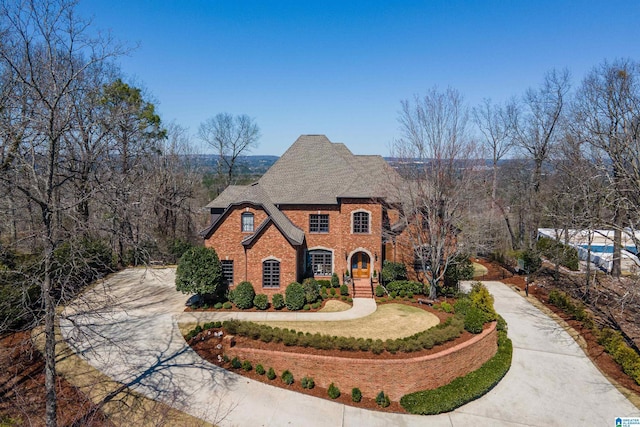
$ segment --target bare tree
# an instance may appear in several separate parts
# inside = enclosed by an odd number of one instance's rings
[[[252,118],[245,114],[234,116],[228,113],[220,113],[200,124],[198,134],[201,139],[215,150],[218,156],[217,165],[218,176],[225,181],[223,181],[225,187],[232,183],[236,172],[237,161],[239,156],[248,153],[258,145],[258,141],[260,137],[260,130],[258,126]]]
[[[531,176],[531,186],[532,192],[528,194],[530,219],[527,224],[528,228],[527,236],[530,244],[534,241],[540,221],[539,196],[543,173],[543,166],[547,161],[559,138],[559,129],[565,109],[566,100],[570,87],[570,73],[566,70],[561,71],[553,70],[546,74],[542,86],[537,89],[528,89],[523,98],[523,111],[516,122],[515,127],[515,141],[517,145],[533,162],[533,170]]]
[[[39,240],[44,249],[39,274],[29,277],[40,284],[46,338],[45,355],[46,421],[47,426],[56,426],[56,342],[54,330],[57,300],[60,294],[54,263],[54,251],[68,234],[67,227],[69,223],[66,216],[75,210],[77,204],[66,197],[62,190],[70,181],[65,165],[69,164],[68,134],[74,126],[74,94],[86,90],[84,77],[92,68],[119,54],[118,49],[110,40],[91,37],[87,32],[88,24],[74,15],[74,1],[3,1],[0,5],[0,27],[2,31],[2,42],[0,46],[0,69],[2,73],[2,85],[10,91],[2,107],[2,128],[0,132],[3,170],[0,179],[3,184],[12,187],[39,210]]]
[[[398,199],[402,201],[400,211],[400,221],[404,226],[404,233],[408,241],[409,248],[415,255],[416,267],[423,272],[430,285],[430,297],[435,299],[438,287],[444,278],[447,268],[459,252],[458,246],[460,242],[459,233],[463,227],[464,217],[464,205],[474,171],[471,163],[473,148],[466,135],[466,126],[468,114],[461,95],[454,88],[441,91],[433,88],[423,97],[416,96],[412,101],[403,101],[399,119],[402,137],[394,142],[391,155],[399,159],[400,173],[406,180],[406,185],[396,186]]]
[[[613,215],[608,222],[614,229],[614,249],[612,271],[613,277],[621,277],[621,256],[622,234],[625,227],[629,227],[632,231],[630,235],[635,241],[636,247],[640,243],[636,239],[635,235],[640,219],[638,212],[640,208],[640,64],[627,60],[617,60],[612,63],[605,62],[592,70],[583,81],[576,97],[574,108],[575,125],[574,130],[577,136],[589,144],[591,157],[595,162],[595,170],[605,177],[608,185],[608,205]]]

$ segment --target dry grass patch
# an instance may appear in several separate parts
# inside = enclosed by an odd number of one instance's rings
[[[488,269],[484,266],[483,265],[478,263],[472,262],[472,264],[474,271],[473,276],[474,278],[479,277],[481,277],[487,274],[488,274]]]
[[[341,301],[335,300],[327,300],[324,306],[318,311],[321,312],[339,312],[346,311],[352,308],[351,305]]]
[[[275,327],[293,329],[299,332],[317,333],[335,336],[378,339],[400,338],[409,336],[428,329],[440,323],[437,316],[419,308],[401,304],[386,304],[378,307],[375,313],[368,316],[357,319],[337,321],[262,321],[257,323]]]

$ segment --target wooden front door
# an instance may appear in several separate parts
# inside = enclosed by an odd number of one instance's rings
[[[369,278],[370,268],[370,257],[366,253],[362,252],[356,252],[352,257],[351,262],[351,266],[352,274],[354,278]]]

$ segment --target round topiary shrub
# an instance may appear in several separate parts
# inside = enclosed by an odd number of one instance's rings
[[[331,383],[328,389],[328,396],[332,399],[337,399],[340,395],[341,394],[339,389],[333,384],[335,383]]]
[[[377,285],[375,289],[375,296],[378,297],[383,297],[385,294],[385,290],[383,286],[381,285]]]
[[[305,389],[312,389],[315,387],[315,383],[312,377],[304,377],[301,381],[301,386]]]
[[[267,309],[269,304],[267,295],[263,294],[258,294],[254,297],[253,304],[254,306],[260,310],[265,310]]]
[[[209,295],[215,297],[224,294],[226,286],[222,276],[222,268],[217,253],[212,248],[200,247],[193,247],[185,252],[181,257],[178,263],[175,282],[177,290],[183,293],[194,293],[200,295]]]
[[[347,296],[349,292],[348,286],[344,284],[340,286],[340,294],[343,296]]]
[[[252,370],[252,367],[253,369],[251,362],[248,360],[246,360],[242,362],[242,369],[247,372]]]
[[[320,293],[319,294],[320,287],[319,283],[313,278],[307,278],[302,283],[305,293],[305,299],[308,304],[311,304],[318,300]]]
[[[227,301],[228,302],[223,303],[222,308],[227,309],[231,309],[232,307],[232,306],[231,302]]]
[[[290,385],[294,383],[294,378],[293,374],[288,370],[286,370],[282,373],[281,378],[282,380],[285,384]]]
[[[277,310],[280,310],[285,307],[285,303],[284,298],[282,294],[274,294],[272,297],[272,303],[273,307]]]
[[[265,370],[263,366],[264,365],[258,364],[255,368],[255,372],[259,375],[264,375],[266,371]]]
[[[352,401],[357,403],[361,401],[362,397],[362,393],[359,388],[353,388],[352,391],[351,395]]]
[[[285,304],[289,310],[296,311],[302,309],[305,303],[305,293],[303,285],[297,282],[293,282],[286,288],[285,295]]]
[[[238,308],[243,309],[248,309],[253,307],[253,301],[256,295],[253,286],[250,282],[244,281],[239,284],[235,289],[233,295],[233,302]]]
[[[231,360],[231,364],[232,368],[237,369],[241,368],[242,366],[242,364],[240,360],[236,357],[235,357]]]
[[[223,304],[222,302],[218,302],[214,304],[214,308],[216,309],[220,309],[223,308]]]
[[[267,372],[267,378],[270,380],[274,380],[276,378],[276,374],[273,368],[271,366]]]

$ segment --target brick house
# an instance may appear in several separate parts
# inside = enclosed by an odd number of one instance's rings
[[[288,284],[312,276],[318,279],[330,279],[335,272],[343,282],[347,272],[362,289],[355,288],[356,296],[371,295],[371,280],[375,271],[379,274],[384,259],[395,259],[395,250],[385,240],[385,229],[389,229],[389,218],[397,218],[387,191],[390,178],[399,179],[398,175],[380,155],[353,155],[344,144],[331,142],[325,135],[302,135],[256,183],[244,186],[229,186],[214,200],[205,207],[211,212],[211,224],[202,233],[206,246],[214,248],[220,257],[225,278],[230,285],[249,280],[258,293],[270,294],[283,292]]]

